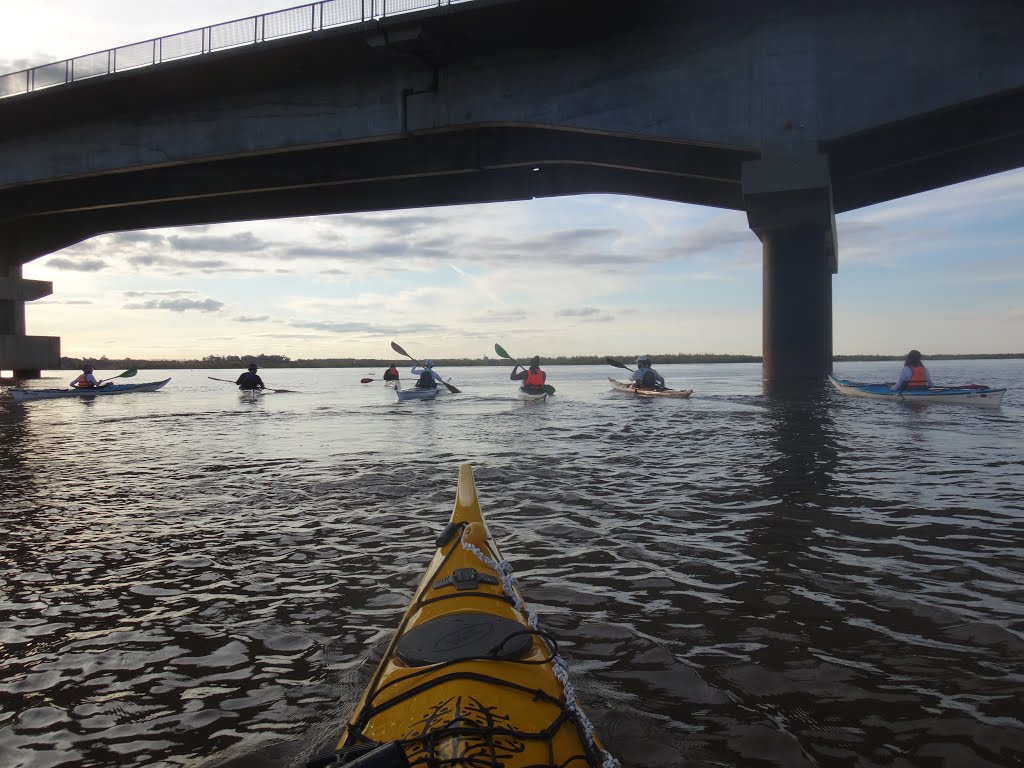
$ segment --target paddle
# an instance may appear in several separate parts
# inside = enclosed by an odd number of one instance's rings
[[[369,383],[374,381],[374,379],[372,378],[364,378],[360,379],[360,384],[364,384]]]
[[[611,365],[615,367],[627,370],[633,372],[633,370],[624,364],[620,362],[609,357],[606,357],[606,362]]]
[[[410,355],[400,346],[396,342],[392,341],[391,346],[395,351],[415,362],[421,367],[425,367],[424,363],[415,359]],[[462,393],[459,389],[442,380],[440,383],[448,389],[451,393],[455,394]]]
[[[294,393],[297,392],[293,390],[265,388],[261,391],[279,393]],[[235,381],[227,380],[214,377],[208,376],[209,379],[222,382],[229,383],[237,385]]]
[[[117,378],[126,378],[133,377],[137,375],[138,370],[133,368],[127,370],[116,376],[105,379],[100,380],[97,384],[101,384],[107,381],[110,381]]]
[[[529,367],[523,365],[509,355],[497,342],[494,346],[496,353],[501,357],[509,360],[516,364],[518,367],[527,368]],[[548,395],[555,395],[555,388],[549,384],[545,384],[542,388]]]

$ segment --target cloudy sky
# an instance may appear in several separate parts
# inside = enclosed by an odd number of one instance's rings
[[[498,342],[518,356],[679,352],[761,354],[761,247],[741,213],[629,197],[584,196],[571,198],[140,231],[101,236],[27,264],[24,276],[54,282],[54,295],[27,306],[28,333],[61,336],[63,354],[80,357],[196,358],[211,354],[283,354],[292,358],[389,357],[391,340],[434,357],[482,357]],[[1024,352],[1024,171],[1015,171],[838,216],[840,271],[833,279],[834,347],[837,354],[901,354],[913,346],[929,353]],[[294,5],[250,0],[181,0],[141,4],[134,0],[0,0],[0,73]]]

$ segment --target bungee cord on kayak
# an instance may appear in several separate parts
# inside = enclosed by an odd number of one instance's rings
[[[595,729],[592,723],[577,703],[574,687],[569,678],[567,662],[554,649],[553,654],[554,671],[565,692],[565,707],[581,726],[587,743],[603,757],[602,768],[616,768],[620,765],[617,760],[598,746],[594,738]],[[528,625],[539,632],[536,611],[526,606],[520,595],[511,563],[506,560],[497,561],[490,558],[476,546],[460,538],[461,545],[468,551],[475,555],[487,566],[499,574],[502,586],[506,594],[510,596],[516,609],[527,617]]]

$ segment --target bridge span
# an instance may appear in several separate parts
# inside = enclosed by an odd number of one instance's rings
[[[431,0],[425,9],[327,27],[321,22],[340,0],[303,5],[313,24],[305,34],[260,38],[248,44],[67,82],[0,98],[0,367],[28,375],[58,365],[59,339],[25,335],[25,303],[52,292],[52,285],[22,279],[22,264],[100,233],[155,227],[599,193],[634,195],[746,211],[749,225],[763,243],[763,374],[768,383],[820,378],[832,368],[831,282],[839,263],[834,214],[1024,165],[1024,5],[1017,0],[849,0],[823,4],[812,0],[626,3],[621,0]],[[406,9],[429,0],[406,0]]]

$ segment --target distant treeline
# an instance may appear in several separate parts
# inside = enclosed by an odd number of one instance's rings
[[[245,369],[250,362],[256,362],[260,368],[382,368],[393,362],[400,367],[413,364],[408,359],[400,357],[385,359],[356,358],[294,359],[281,355],[256,354],[219,356],[210,355],[198,360],[175,360],[116,358],[89,359],[61,357],[61,369],[78,370],[85,363],[90,363],[100,370],[137,368],[158,369]],[[762,356],[717,354],[676,354],[652,354],[655,364],[746,363],[761,363]],[[481,358],[434,358],[434,364],[439,367],[470,366],[508,366],[511,362],[502,358],[485,356]],[[581,355],[577,356],[542,357],[542,365],[606,365],[606,356]],[[980,359],[1024,359],[1024,353],[995,353],[991,354],[944,354],[926,355],[925,360]],[[902,361],[904,355],[835,355],[833,361]],[[635,359],[635,354],[610,356],[615,360],[631,365]]]

